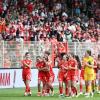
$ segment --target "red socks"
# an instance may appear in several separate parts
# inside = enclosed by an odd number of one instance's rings
[[[25,93],[26,92],[30,92],[30,88],[29,85],[26,85]]]
[[[69,95],[67,86],[65,89],[65,95],[68,96]]]
[[[61,87],[59,87],[59,90],[60,94],[63,94],[63,88]]]
[[[50,88],[48,88],[46,92],[49,94],[50,92]]]
[[[84,91],[83,90],[83,87],[81,83],[80,84],[80,92]]]
[[[74,87],[72,87],[72,92],[77,95],[77,89]]]

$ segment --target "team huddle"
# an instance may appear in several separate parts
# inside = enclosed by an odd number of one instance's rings
[[[98,55],[97,59],[92,55],[90,50],[87,50],[81,61],[80,61],[79,57],[74,55],[75,54],[70,53],[66,54],[61,54],[56,61],[57,62],[56,67],[57,65],[59,70],[58,73],[59,91],[59,96],[74,97],[74,96],[78,97],[80,93],[81,95],[83,91],[83,80],[85,84],[85,94],[83,94],[87,97],[93,97],[94,92],[97,91],[99,94],[100,92],[100,55]],[[49,95],[53,96],[54,94],[54,89],[53,84],[55,77],[55,75],[53,71],[53,67],[51,63],[52,63],[50,59],[50,54],[49,52],[45,52],[43,57],[39,56],[36,59],[36,67],[38,71],[38,91],[37,96],[49,96]],[[22,77],[26,87],[24,95],[27,96],[31,96],[30,84],[31,78],[31,71],[32,61],[29,53],[28,51],[25,55],[25,59],[21,61],[22,66],[21,64],[23,70],[22,71]],[[77,82],[79,82],[79,89],[77,89]],[[63,92],[63,88],[65,89]],[[97,76],[98,74],[98,78]],[[63,86],[64,85],[66,86]],[[95,88],[96,87],[98,88]]]

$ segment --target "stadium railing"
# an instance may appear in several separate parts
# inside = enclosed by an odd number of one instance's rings
[[[7,41],[0,41],[0,68],[8,69],[9,68],[21,68],[20,63],[21,61],[24,57],[25,52],[30,52],[32,60],[33,60],[33,68],[35,67],[36,57],[39,56],[43,56],[45,51],[49,51],[52,57],[52,43],[48,42],[30,42],[28,41],[23,43],[23,42]],[[93,54],[95,54],[97,56],[99,52],[100,54],[100,43],[97,43],[93,42],[95,43],[77,42],[73,42],[71,43],[66,43],[68,44],[68,48],[66,47],[68,50],[65,52],[73,52],[74,54],[79,56],[80,58],[81,59],[87,49],[91,50]],[[57,47],[56,49],[58,50]]]

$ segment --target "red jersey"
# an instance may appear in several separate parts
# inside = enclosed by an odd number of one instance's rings
[[[54,76],[53,67],[50,65],[49,64],[50,68],[50,72],[49,70],[50,76]]]
[[[48,66],[50,65],[45,65],[47,64],[43,61],[39,61],[41,62],[37,62],[36,67],[39,68],[43,68],[47,66]],[[45,71],[41,70],[40,72],[39,70],[39,74],[44,74],[49,72],[50,71]]]
[[[44,61],[39,61],[37,62],[36,63],[36,67],[39,68],[43,68],[45,65]],[[44,72],[42,71],[38,71],[38,80],[44,81],[42,80],[44,80],[43,77]]]
[[[77,61],[75,59],[71,59],[69,60],[68,61],[68,65],[74,68],[75,68],[76,64],[77,66]],[[76,70],[74,69],[73,69],[69,70],[69,71],[71,75],[75,75],[76,74]]]
[[[69,68],[68,67],[68,61],[65,61],[64,63],[65,67]]]
[[[38,74],[38,79],[42,81],[43,82],[49,82],[50,75],[49,71],[39,71]],[[41,62],[37,62],[36,66],[37,68],[41,68],[46,67],[46,63],[43,61],[39,61]],[[52,70],[51,71],[52,73]]]
[[[59,67],[62,71],[64,64],[64,60],[60,60],[58,66],[59,64]]]
[[[42,68],[45,67],[45,62],[44,61],[40,61],[36,63],[36,67],[38,68]]]
[[[97,64],[96,60],[94,60],[94,65],[96,68],[94,68],[94,72],[97,73]]]
[[[65,82],[66,81],[66,77],[64,76],[67,74],[67,70],[63,67],[68,67],[68,61],[62,60],[61,60],[59,64],[60,71],[58,73],[58,80],[60,81],[64,81]]]
[[[32,60],[24,59],[26,60],[22,60],[21,64],[22,62],[22,69],[23,67],[22,73],[22,77],[24,81],[29,80],[31,80],[31,66],[30,66],[32,62]],[[28,67],[24,64],[30,65]]]
[[[62,72],[66,72],[67,71],[64,67],[68,68],[66,67],[68,67],[68,61],[62,60],[61,60],[59,64],[59,67]]]
[[[24,64],[30,65],[32,62],[32,60],[31,60],[26,59],[21,61],[23,70],[25,72],[30,72],[30,70],[31,66],[28,67]]]

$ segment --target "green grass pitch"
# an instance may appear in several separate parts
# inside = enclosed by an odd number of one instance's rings
[[[11,89],[0,89],[0,100],[70,100],[68,99],[73,100],[100,100],[100,94],[96,94],[95,92],[94,97],[91,97],[87,98],[83,95],[80,95],[80,96],[76,98],[77,97],[68,98],[64,97],[62,98],[58,96],[58,89],[56,88],[54,89],[55,93],[53,97],[49,96],[50,97],[37,97],[37,88],[31,88],[32,92],[32,96],[30,98],[29,96],[25,97],[23,96],[24,92],[24,88],[16,88],[18,89],[15,88]]]

